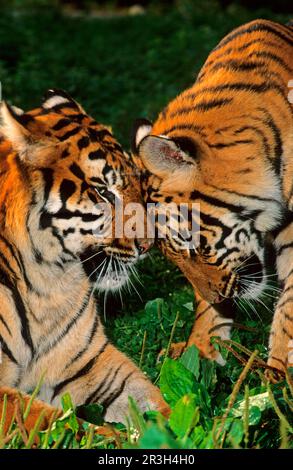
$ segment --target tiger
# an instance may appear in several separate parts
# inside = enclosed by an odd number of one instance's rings
[[[60,408],[60,398],[66,392],[70,393],[73,405],[100,403],[103,407],[105,421],[125,422],[128,409],[128,396],[132,396],[143,411],[152,410],[167,412],[168,408],[160,392],[128,357],[114,347],[106,336],[98,310],[94,290],[117,290],[127,281],[133,267],[151,246],[152,240],[140,238],[114,237],[108,227],[115,218],[117,201],[122,209],[130,202],[135,202],[142,207],[141,196],[128,163],[126,155],[108,127],[96,122],[65,90],[51,89],[46,93],[40,106],[27,112],[3,102],[1,106],[0,179],[0,337],[1,352],[0,375],[0,398],[7,394],[11,402],[17,395],[16,389],[29,394],[41,382],[39,399],[43,401],[46,416],[50,417],[53,411]],[[43,409],[40,400],[35,406],[37,410]],[[103,209],[103,203],[110,207],[110,213]],[[130,221],[125,215],[124,222]]]
[[[194,325],[187,344],[197,346],[203,356],[225,365],[223,357],[212,344],[211,338],[215,336],[229,340],[236,309],[232,306],[243,299],[259,299],[268,283],[269,276],[266,265],[267,251],[271,240],[276,257],[275,270],[279,285],[274,292],[277,298],[270,333],[268,351],[268,370],[284,372],[293,363],[293,145],[293,108],[289,88],[293,78],[293,24],[284,25],[260,18],[243,25],[229,33],[211,52],[199,73],[194,84],[171,101],[159,115],[154,124],[147,119],[139,119],[134,123],[132,137],[132,154],[134,162],[141,173],[141,187],[145,204],[174,204],[177,209],[181,203],[187,203],[190,215],[194,204],[200,207],[199,213],[194,215],[198,231],[193,244],[172,236],[170,228],[165,238],[158,238],[158,244],[166,256],[176,263],[194,288],[197,305]],[[186,345],[183,341],[173,353],[180,354]]]

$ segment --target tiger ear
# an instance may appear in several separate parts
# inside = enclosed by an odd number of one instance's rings
[[[151,173],[159,177],[163,180],[161,189],[175,191],[187,191],[193,188],[196,175],[197,165],[196,166],[197,146],[190,138],[183,137],[172,139],[165,137],[149,135],[143,138],[138,147],[138,153],[145,168]]]
[[[153,125],[149,120],[142,118],[135,120],[132,128],[131,135],[131,158],[134,164],[138,170],[144,170],[145,168],[143,164],[139,155],[139,146],[142,140],[151,133]]]
[[[140,118],[135,121],[132,128],[131,137],[131,150],[133,154],[138,154],[138,149],[141,142],[145,137],[151,134],[152,129],[153,125],[152,125],[151,121],[148,120],[143,118]]]
[[[13,148],[22,154],[24,150],[28,145],[28,142],[30,137],[30,133],[28,129],[28,125],[29,121],[33,119],[32,117],[27,115],[20,109],[9,105],[5,102],[1,102],[1,130],[4,135],[11,143]]]
[[[47,110],[55,111],[56,107],[64,105],[70,107],[75,110],[79,113],[85,114],[85,112],[81,105],[72,98],[71,95],[64,90],[55,88],[45,91],[47,92],[43,95],[42,102],[42,107]]]
[[[1,123],[1,132],[10,142],[14,150],[17,151],[21,159],[29,161],[34,159],[35,150],[41,146],[40,142],[37,136],[44,133],[40,127],[40,123],[36,123],[35,119],[30,115],[25,113],[20,109],[9,105],[5,102],[2,102],[0,111]]]

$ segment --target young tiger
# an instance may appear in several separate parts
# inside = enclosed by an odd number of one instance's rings
[[[196,344],[204,356],[224,362],[211,345],[210,338],[214,335],[228,338],[232,324],[229,300],[258,298],[265,288],[267,281],[265,262],[266,239],[268,235],[273,238],[277,257],[276,268],[282,291],[275,309],[269,344],[269,365],[284,371],[293,361],[293,146],[293,105],[289,101],[289,84],[293,77],[293,25],[287,26],[264,20],[255,20],[229,33],[210,54],[195,83],[171,102],[159,116],[154,125],[145,120],[138,121],[134,128],[133,150],[135,162],[142,170],[142,191],[146,202],[175,203],[175,207],[184,202],[200,204],[198,222],[200,229],[200,243],[194,248],[186,247],[185,241],[167,231],[167,239],[158,241],[164,253],[179,266],[196,290],[198,304],[194,327],[187,344]]]
[[[121,148],[108,128],[96,122],[65,91],[49,90],[39,108],[27,113],[3,103],[1,107],[0,183],[0,339],[2,358],[0,365],[0,387],[14,387],[26,392],[33,390],[44,375],[40,398],[56,407],[62,394],[69,391],[75,404],[101,403],[105,410],[105,419],[109,421],[123,421],[127,412],[129,394],[136,400],[143,410],[150,409],[167,410],[159,391],[129,359],[112,345],[105,335],[97,310],[93,289],[116,289],[126,282],[132,266],[149,246],[148,239],[113,239],[109,227],[115,216],[114,200],[118,200],[123,207],[129,202],[140,202],[140,196]],[[100,207],[103,200],[113,205],[110,215]],[[10,402],[17,394],[10,389],[9,396]],[[48,416],[53,408],[45,407]],[[0,390],[0,398],[4,393],[5,389]]]

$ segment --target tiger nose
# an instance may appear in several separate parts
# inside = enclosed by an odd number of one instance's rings
[[[140,255],[146,253],[153,245],[153,240],[149,239],[136,239],[135,242],[136,247]]]

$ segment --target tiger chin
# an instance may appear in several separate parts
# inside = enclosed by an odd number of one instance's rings
[[[186,246],[184,237],[174,238],[170,229],[165,238],[158,238],[158,243],[164,253],[176,263],[194,287],[197,301],[197,309],[195,323],[187,345],[196,344],[204,356],[225,363],[210,341],[212,336],[229,337],[233,321],[233,302],[266,295],[265,286],[269,278],[265,268],[265,253],[269,237],[276,252],[276,275],[281,288],[272,290],[269,296],[279,295],[272,324],[269,345],[268,365],[283,372],[293,363],[293,218],[292,214],[293,200],[293,105],[289,101],[289,83],[293,76],[293,27],[264,20],[255,20],[238,28],[227,35],[209,55],[194,84],[169,103],[153,124],[144,118],[134,124],[132,148],[134,161],[141,172],[141,186],[145,202],[173,204],[177,209],[181,203],[188,204],[190,216],[193,203],[200,206],[195,216],[199,230],[197,244]],[[181,343],[174,353],[179,354],[187,344]]]
[[[135,365],[130,359],[115,348],[105,335],[103,326],[98,315],[94,292],[95,287],[102,289],[119,288],[127,279],[132,266],[151,245],[151,240],[112,236],[115,223],[115,199],[119,200],[121,206],[133,201],[140,205],[140,195],[126,156],[108,128],[87,115],[81,106],[62,90],[48,90],[39,108],[26,112],[5,103],[1,105],[0,150],[0,337],[2,353],[0,368],[0,396],[7,392],[11,403],[17,396],[16,388],[24,392],[34,390],[43,375],[39,398],[49,403],[43,407],[48,420],[64,393],[69,392],[75,405],[97,403],[103,404],[106,421],[124,421],[128,411],[128,396],[132,396],[143,410],[153,409],[168,413],[168,408],[159,391]],[[33,407],[29,427],[33,425],[42,405],[38,401]],[[105,203],[108,210],[103,209]]]

